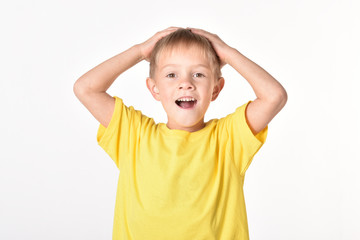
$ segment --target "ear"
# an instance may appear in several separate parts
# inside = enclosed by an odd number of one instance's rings
[[[147,87],[152,95],[155,99],[155,100],[160,101],[159,90],[156,85],[156,84],[155,80],[149,77],[147,77],[146,82]]]
[[[212,97],[211,101],[214,101],[218,96],[222,89],[223,89],[225,81],[223,77],[219,78],[215,84],[212,95]]]

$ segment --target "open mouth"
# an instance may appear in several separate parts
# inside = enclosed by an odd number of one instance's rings
[[[175,101],[176,104],[180,107],[184,109],[188,109],[192,108],[196,105],[197,101],[195,98],[188,97],[185,97],[181,98]]]

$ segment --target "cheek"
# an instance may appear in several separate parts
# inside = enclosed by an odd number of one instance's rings
[[[207,95],[212,95],[212,93],[214,89],[214,84],[210,83],[206,84],[203,86],[203,92]]]
[[[160,95],[163,100],[166,100],[170,101],[171,100],[173,96],[172,87],[167,85],[161,85],[159,88]]]

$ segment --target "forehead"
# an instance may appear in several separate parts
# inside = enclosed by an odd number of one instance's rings
[[[166,65],[198,65],[204,67],[211,68],[211,63],[204,49],[200,47],[196,46],[189,46],[191,47],[183,46],[178,46],[174,47],[169,47],[162,50],[159,54],[157,58],[157,64],[160,68]]]

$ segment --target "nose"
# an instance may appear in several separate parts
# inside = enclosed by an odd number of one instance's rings
[[[194,90],[195,88],[195,87],[191,79],[189,78],[185,78],[181,80],[178,87],[180,88],[178,89],[187,90]]]

